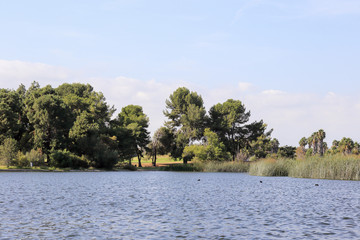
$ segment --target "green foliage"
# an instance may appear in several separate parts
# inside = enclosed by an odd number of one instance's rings
[[[17,146],[17,142],[15,139],[11,138],[6,138],[0,146],[0,162],[8,167],[11,166],[15,164],[17,159],[17,153],[18,149]]]
[[[198,169],[205,172],[248,172],[250,164],[248,162],[238,161],[232,162],[234,161],[217,162],[219,161],[208,161],[206,162],[196,162],[195,161],[194,166]]]
[[[276,138],[272,139],[271,139],[270,135],[263,134],[257,138],[255,142],[255,140],[250,143],[249,153],[253,155],[257,158],[264,158],[271,154],[277,153],[279,148],[279,142]]]
[[[255,122],[245,125],[249,120],[250,116],[250,112],[246,110],[245,106],[238,100],[230,99],[223,103],[224,104],[219,103],[215,105],[211,108],[209,112],[210,118],[210,122],[211,130],[215,132],[219,137],[221,141],[225,144],[227,151],[231,153],[233,160],[235,160],[236,155],[241,149],[250,147],[250,143],[257,140],[261,135],[269,136],[271,133],[271,131],[265,133],[266,125],[262,121],[258,122]]]
[[[117,118],[115,124],[120,128],[124,128],[129,131],[130,135],[129,136],[129,145],[131,145],[132,154],[138,156],[139,166],[141,168],[141,159],[143,156],[143,152],[147,151],[146,150],[146,146],[150,143],[150,138],[149,133],[147,129],[149,125],[149,121],[148,117],[144,114],[141,106],[133,105],[128,105],[122,109]]]
[[[160,170],[165,171],[180,171],[189,172],[200,171],[195,165],[191,164],[171,164],[171,165],[160,167]]]
[[[280,158],[295,158],[296,148],[291,146],[286,146],[288,145],[281,147],[280,147],[278,151],[278,153],[277,153]]]
[[[64,168],[75,168],[73,169],[82,168],[88,168],[89,166],[88,161],[86,158],[77,156],[65,149],[63,150],[53,150],[50,155],[50,161],[49,165],[53,167]]]
[[[0,144],[2,144],[6,138],[12,138],[16,140],[20,140],[21,135],[22,125],[21,118],[23,110],[23,106],[22,101],[20,95],[16,92],[12,90],[0,89]]]
[[[19,151],[17,155],[16,161],[15,165],[18,167],[23,168],[32,166],[30,164],[30,162],[23,153]]]
[[[210,161],[208,160],[217,161],[225,161],[230,159],[229,155],[226,151],[225,145],[221,142],[220,141],[216,133],[213,132],[208,128],[204,131],[205,143],[204,145],[194,145],[186,146],[183,153],[183,158],[187,160],[190,160],[195,157],[200,160],[205,161]]]
[[[166,123],[172,131],[175,140],[173,145],[171,149],[171,156],[176,159],[182,157],[183,150],[187,146],[193,141],[201,139],[206,123],[206,112],[203,103],[202,97],[195,92],[190,92],[188,88],[182,87],[174,91],[166,101],[166,109],[163,114],[170,120]],[[184,163],[188,162],[184,158]]]
[[[48,94],[50,95],[43,95],[38,98],[34,100],[34,103],[27,115],[31,124],[33,125],[35,132],[34,142],[34,146],[42,149],[45,154],[49,154],[49,153],[52,148],[59,149],[63,148],[67,146],[67,137],[72,124],[73,120],[70,109],[66,106],[58,96]]]
[[[122,168],[126,170],[135,171],[137,170],[137,167],[133,165],[125,164]]]
[[[45,157],[42,152],[41,149],[35,150],[36,149],[31,149],[30,151],[25,154],[25,159],[26,157],[27,161],[31,162],[33,166],[40,166],[44,164],[45,162]]]

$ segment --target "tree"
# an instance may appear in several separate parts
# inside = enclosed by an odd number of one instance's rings
[[[182,153],[185,147],[194,141],[201,139],[206,125],[206,112],[203,103],[202,97],[195,92],[190,92],[186,87],[181,87],[174,91],[166,101],[166,109],[163,113],[169,120],[166,124],[170,128],[174,135],[175,144],[171,152],[171,156],[176,159],[177,158],[182,158]],[[185,164],[187,162],[183,159]]]
[[[149,124],[149,120],[147,116],[143,112],[142,106],[132,105],[128,105],[122,109],[117,118],[118,125],[123,127],[127,129],[131,132],[131,136],[132,148],[134,152],[138,159],[139,167],[142,167],[141,162],[141,158],[143,157],[143,153],[147,145],[150,141],[149,133],[147,129]],[[131,165],[131,158],[129,162]]]
[[[204,134],[205,143],[201,145],[198,144],[194,145],[186,146],[183,153],[183,158],[189,160],[190,160],[194,157],[195,157],[200,160],[207,161],[211,160],[214,161],[225,161],[229,159],[230,158],[229,154],[226,150],[225,145],[221,142],[216,133],[212,132],[209,128],[206,128]]]
[[[35,148],[41,148],[46,155],[48,156],[52,148],[57,149],[64,149],[69,144],[67,143],[69,131],[73,122],[72,115],[69,108],[64,104],[58,96],[51,94],[46,94],[48,95],[43,95],[35,99],[32,108],[28,112],[27,116],[30,122],[34,127],[34,140]]]
[[[69,149],[75,153],[80,156],[84,155],[93,156],[94,147],[99,139],[100,134],[99,131],[99,124],[92,122],[91,117],[89,113],[84,111],[79,115],[78,115],[69,132],[69,138],[71,142]]]
[[[85,84],[77,83],[69,84],[65,83],[54,89],[56,95],[60,96],[63,102],[70,108],[72,113],[78,116],[85,112],[87,113],[87,117],[91,123],[96,123],[99,127],[99,131],[104,132],[109,124],[111,117],[115,110],[114,107],[110,107],[106,102],[104,95],[100,92],[95,92],[93,88],[90,84]]]
[[[161,127],[155,132],[151,142],[149,145],[149,150],[151,151],[152,165],[156,167],[157,155],[158,153],[163,154],[169,153],[171,150],[171,144],[173,141],[173,136],[170,130],[171,129],[169,129],[165,127]]]
[[[354,147],[354,141],[350,138],[348,138],[344,137],[339,143],[339,151],[345,155],[351,154],[352,150]]]
[[[280,157],[291,158],[295,158],[295,156],[296,148],[291,146],[289,146],[285,145],[287,146],[280,147],[278,151],[278,156]]]
[[[305,137],[304,137],[300,139],[299,144],[300,146],[303,150],[305,153],[305,148],[308,143],[308,139]]]
[[[13,164],[16,160],[17,152],[17,143],[15,139],[10,138],[6,138],[3,142],[2,146],[1,144],[0,147],[0,158],[1,162],[5,163],[7,167],[8,167]]]
[[[276,138],[272,139],[269,135],[264,134],[260,136],[255,140],[250,143],[250,148],[249,150],[250,154],[256,156],[256,158],[263,158],[267,157],[270,154],[275,154],[278,152],[279,146],[279,142]]]
[[[218,134],[221,140],[225,145],[228,151],[231,153],[233,161],[235,160],[235,155],[239,152],[241,148],[251,147],[250,144],[252,141],[256,141],[257,138],[264,134],[266,135],[270,135],[271,131],[265,133],[266,125],[261,121],[252,123],[245,125],[249,120],[250,116],[250,112],[246,110],[245,106],[238,100],[230,99],[223,103],[224,104],[219,103],[215,105],[211,108],[209,112],[210,118],[210,122],[211,130]]]
[[[7,138],[12,138],[20,141],[21,133],[21,118],[23,110],[22,103],[20,95],[16,92],[12,90],[0,89],[0,145]]]
[[[318,141],[318,145],[319,145],[318,149],[319,149],[320,156],[324,156],[323,155],[325,151],[324,150],[324,142],[323,140],[325,139],[326,135],[325,131],[322,129],[320,129],[316,134]]]

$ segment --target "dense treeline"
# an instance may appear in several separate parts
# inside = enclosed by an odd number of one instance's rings
[[[185,165],[189,160],[226,162],[249,161],[269,157],[303,158],[316,155],[321,156],[331,154],[359,154],[360,145],[348,138],[333,142],[333,146],[329,150],[324,140],[326,135],[323,130],[313,133],[310,137],[301,139],[298,148],[287,146],[280,147],[277,139],[271,137],[272,130],[267,130],[267,126],[262,120],[250,122],[250,113],[241,101],[231,99],[213,106],[206,112],[202,96],[184,87],[176,89],[165,102],[165,109],[163,113],[167,119],[164,125],[156,130],[151,140],[148,132],[149,120],[141,106],[131,105],[123,107],[118,115],[114,117],[115,108],[107,104],[103,94],[94,90],[89,84],[63,84],[54,89],[49,85],[42,87],[34,81],[27,90],[23,84],[16,90],[0,89],[0,165],[25,167],[34,166],[45,166],[65,168],[112,168],[119,163],[126,163],[130,165],[133,158],[137,158],[139,167],[142,167],[141,160],[145,154],[150,156],[155,167],[158,154],[169,154],[173,159],[182,160]]]
[[[86,168],[90,167],[101,168],[112,168],[117,162],[130,159],[135,155],[141,156],[141,152],[149,141],[148,124],[148,119],[140,106],[129,105],[123,108],[120,114],[116,118],[112,118],[115,109],[107,104],[102,93],[96,91],[88,84],[63,84],[55,89],[49,85],[41,88],[37,82],[33,82],[27,91],[23,84],[16,90],[0,89],[0,159],[3,164],[19,166],[39,166],[44,165],[56,167]]]

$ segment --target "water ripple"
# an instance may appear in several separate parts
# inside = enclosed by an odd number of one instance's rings
[[[186,239],[360,239],[360,222],[360,186],[358,182],[283,178],[261,178],[243,174],[221,173],[182,173],[160,172],[104,172],[86,173],[0,173],[0,180],[2,184],[0,191],[0,239]]]

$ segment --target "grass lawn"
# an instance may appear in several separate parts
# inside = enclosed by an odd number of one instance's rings
[[[176,161],[172,159],[169,155],[158,155],[157,158],[156,165],[159,166],[164,166],[166,165],[184,163],[181,161]],[[141,161],[143,167],[148,167],[152,166],[152,161],[150,158],[146,157],[144,158],[142,158]],[[132,160],[132,165],[138,165],[138,161],[137,157],[134,157]]]

